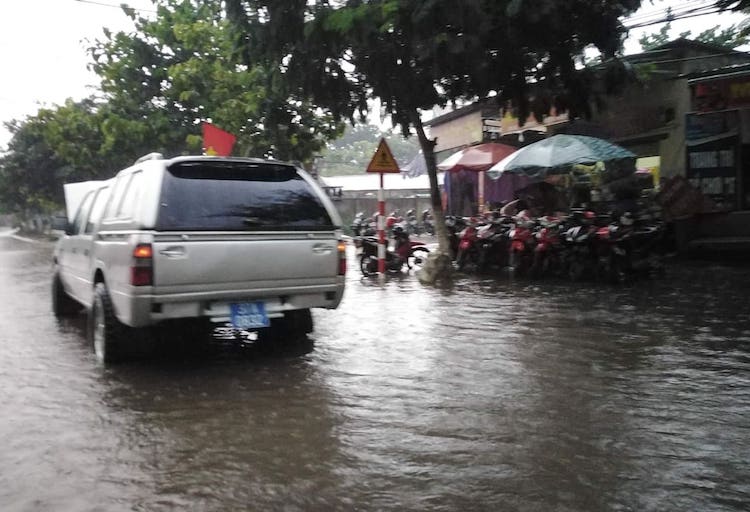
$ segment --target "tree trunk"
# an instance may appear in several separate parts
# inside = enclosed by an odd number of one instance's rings
[[[450,244],[437,177],[437,165],[434,152],[436,141],[427,138],[418,112],[415,110],[412,114],[412,123],[416,130],[419,142],[425,161],[429,178],[432,215],[438,242],[438,250],[430,255],[425,265],[418,275],[420,281],[424,284],[433,284],[442,279],[450,277],[452,270],[452,259],[450,253]]]

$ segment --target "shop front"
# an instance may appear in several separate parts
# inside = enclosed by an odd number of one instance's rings
[[[686,179],[712,201],[715,210],[724,211],[750,210],[750,73],[718,75],[690,81],[692,112],[686,113],[685,132],[686,158]]]

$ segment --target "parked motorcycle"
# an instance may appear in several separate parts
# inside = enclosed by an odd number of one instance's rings
[[[401,272],[405,265],[408,270],[416,270],[421,268],[426,261],[429,254],[429,250],[424,242],[410,240],[409,235],[400,225],[393,228],[394,249],[387,248],[385,260],[386,272],[391,273]],[[378,274],[378,239],[374,237],[362,237],[362,252],[360,256],[360,270],[364,276],[370,276]]]
[[[493,216],[487,224],[482,225],[477,228],[477,271],[484,272],[494,268],[502,269],[507,266],[508,262],[510,238],[509,234],[514,222],[511,217],[501,216]]]
[[[422,213],[422,231],[430,235],[434,235],[435,233],[434,223],[431,211],[429,209],[425,209]]]
[[[364,214],[365,213],[361,211],[357,212],[352,222],[351,227],[352,232],[354,237],[362,236],[362,232],[364,227],[367,223]]]
[[[445,225],[448,232],[451,259],[455,261],[457,257],[460,243],[460,235],[467,226],[467,223],[465,218],[458,216],[446,216],[445,221]]]
[[[562,267],[562,256],[560,230],[561,232],[561,219],[547,216],[539,219],[539,228],[534,235],[536,239],[534,250],[533,259],[530,272],[533,277],[540,278],[558,275],[561,271]]]
[[[572,281],[579,281],[589,276],[594,277],[597,261],[596,233],[598,229],[596,223],[596,216],[594,212],[588,211],[576,211],[568,218],[566,227],[562,239],[562,254],[561,258],[562,270]]]
[[[385,229],[389,236],[393,235],[394,229],[397,225],[399,225],[404,221],[403,216],[402,218],[398,209],[396,209],[387,216],[385,220]]]
[[[597,232],[598,250],[597,277],[601,280],[619,284],[628,283],[639,277],[650,277],[663,274],[663,256],[661,252],[661,237],[663,233],[659,224],[651,224],[643,226],[636,226],[632,214],[627,212],[619,217],[618,221],[601,228]]]
[[[514,223],[508,234],[510,241],[508,260],[508,265],[511,275],[516,276],[527,275],[532,267],[534,256],[534,249],[536,241],[534,234],[534,229],[536,225],[534,220],[524,215],[519,215],[514,218]]]
[[[411,209],[406,212],[404,222],[404,227],[410,235],[417,235],[421,234],[421,229],[414,209]]]
[[[660,223],[654,223],[642,226],[635,225],[632,237],[634,242],[630,254],[631,268],[634,272],[636,276],[653,277],[663,276],[665,273],[664,253],[665,239],[665,231],[664,226]]]
[[[477,219],[471,218],[464,228],[457,234],[458,239],[458,243],[455,260],[456,267],[459,271],[463,271],[469,266],[473,266],[473,268],[478,268],[479,257],[478,240]]]
[[[362,241],[364,237],[374,237],[377,233],[376,225],[377,213],[376,213],[371,217],[364,217],[364,212],[358,212],[355,217],[351,225],[351,227],[353,234],[353,240],[355,247],[360,248],[362,245]]]

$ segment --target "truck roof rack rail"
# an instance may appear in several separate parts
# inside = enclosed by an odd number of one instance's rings
[[[135,163],[139,163],[150,160],[160,160],[164,158],[163,154],[162,154],[158,152],[153,152],[148,154],[147,154],[137,159]]]

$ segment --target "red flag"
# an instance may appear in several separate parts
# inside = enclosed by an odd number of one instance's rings
[[[203,144],[204,153],[208,155],[229,156],[236,140],[236,137],[230,133],[223,130],[210,123],[202,122]]]

